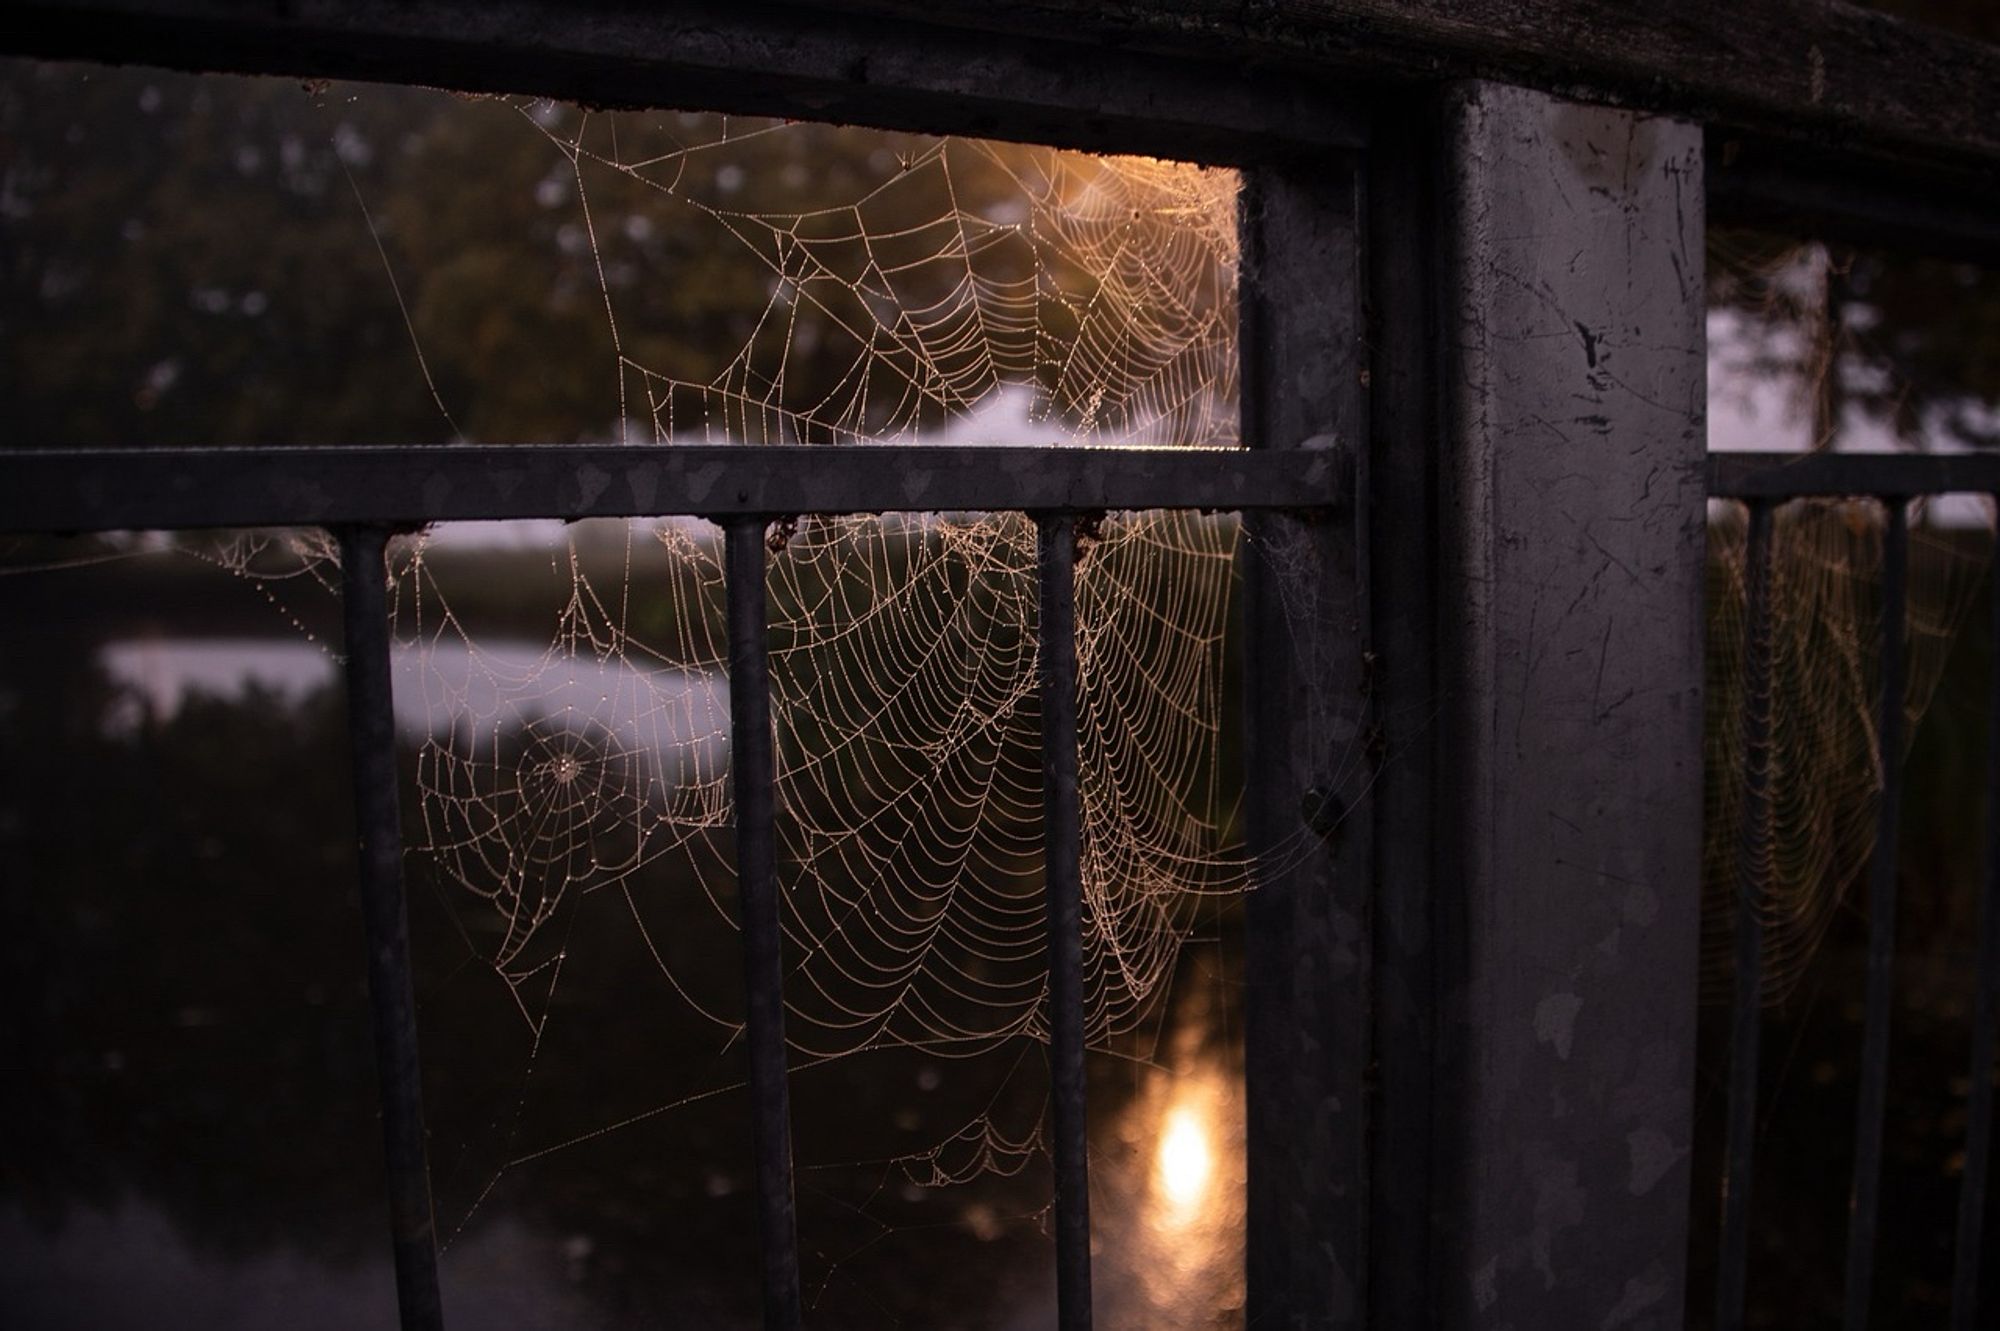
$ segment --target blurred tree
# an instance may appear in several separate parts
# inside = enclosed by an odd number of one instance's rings
[[[692,113],[599,113],[524,99],[462,97],[430,90],[0,62],[0,138],[7,166],[0,192],[0,393],[20,445],[507,442],[619,438],[622,422],[765,438],[777,408],[852,430],[937,422],[1005,376],[1049,389],[1101,280],[1056,237],[1035,233],[1031,195],[1083,190],[1046,150]],[[1214,281],[1157,298],[1213,308],[1230,294]],[[1140,227],[1140,212],[1119,210],[1100,226]]]

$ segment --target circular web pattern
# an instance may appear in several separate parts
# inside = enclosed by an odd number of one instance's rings
[[[900,441],[940,431],[961,442],[986,442],[964,420],[1001,400],[1021,403],[1031,441],[1222,446],[1235,443],[1235,173],[1143,159],[1112,158],[959,139],[914,140],[891,177],[851,201],[790,212],[729,207],[743,180],[745,142],[793,170],[838,129],[788,125],[731,134],[727,119],[712,143],[613,157],[592,146],[588,117],[557,129],[529,111],[573,168],[580,209],[590,223],[590,181],[598,171],[644,188],[667,213],[662,225],[719,227],[764,272],[767,304],[739,346],[711,376],[695,381],[635,356],[618,333],[620,293],[599,263],[618,358],[621,419],[642,405],[655,438],[763,444]]]
[[[897,139],[893,168],[835,200],[803,173],[822,158],[853,158],[852,130],[697,118],[608,117],[525,103],[515,108],[555,152],[557,195],[587,239],[616,361],[618,431],[631,442],[1126,444],[1220,446],[1235,444],[1235,176],[1225,171],[960,140]],[[773,529],[769,580],[790,1037],[802,1056],[829,1057],[892,1043],[968,1055],[1040,1029],[1046,988],[1033,525],[1019,515],[798,519]],[[423,697],[422,849],[483,908],[466,933],[537,1025],[564,950],[564,905],[608,886],[627,892],[635,923],[667,917],[644,897],[688,876],[634,878],[666,856],[688,866],[717,917],[733,921],[722,579],[712,527],[632,523],[611,576],[567,545],[567,598],[546,650],[497,646],[466,630],[422,540],[405,553],[400,614],[419,647],[403,690]],[[1189,514],[1113,515],[1093,532],[1077,574],[1086,947],[1091,1038],[1101,1043],[1141,1020],[1166,983],[1200,896],[1239,889],[1247,878],[1221,765],[1223,649],[1238,535],[1234,519]],[[683,352],[649,356],[652,290],[632,267],[654,238],[692,231],[762,281],[734,346],[716,350],[699,377]],[[765,175],[813,184],[805,206],[750,206]],[[695,995],[670,975],[695,1008],[733,1027],[725,996]]]

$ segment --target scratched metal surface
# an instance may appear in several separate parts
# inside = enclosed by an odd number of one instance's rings
[[[1701,795],[1702,576],[1705,424],[1702,137],[1692,124],[1579,106],[1495,84],[1459,88],[1448,110],[1446,321],[1449,398],[1444,486],[1447,761],[1441,838],[1452,844],[1456,870],[1442,875],[1448,1081],[1440,1096],[1452,1202],[1438,1270],[1444,1326],[1679,1328],[1681,1320],[1695,1022]]]

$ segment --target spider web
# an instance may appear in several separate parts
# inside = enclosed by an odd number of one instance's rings
[[[1994,521],[1985,500],[1947,495],[1910,506],[1902,752],[1878,756],[1881,631],[1881,568],[1887,509],[1875,500],[1800,499],[1773,510],[1768,604],[1771,628],[1769,823],[1759,864],[1766,1001],[1779,1003],[1794,991],[1873,855],[1885,763],[1904,763],[1991,562],[1992,545],[1977,529]],[[1711,307],[1727,307],[1726,323],[1710,329],[1734,393],[1772,397],[1759,424],[1774,451],[1904,442],[1866,402],[1849,401],[1849,388],[1884,377],[1863,337],[1872,324],[1867,310],[1842,312],[1833,295],[1842,262],[1822,246],[1724,234],[1711,254]],[[1747,511],[1740,503],[1714,503],[1708,529],[1709,565],[1703,944],[1703,990],[1726,1002],[1743,842],[1743,787],[1750,753],[1742,738]]]
[[[1792,992],[1873,855],[1885,762],[1877,753],[1881,637],[1880,572],[1886,510],[1874,501],[1799,500],[1775,510],[1771,546],[1771,748],[1766,778],[1771,810],[1766,852],[1760,861],[1767,1001],[1778,1002]],[[1726,994],[1731,964],[1747,750],[1742,739],[1744,648],[1742,622],[1748,523],[1741,505],[1728,505],[1710,522],[1710,615],[1705,872],[1710,901],[1704,912],[1703,980],[1711,993]],[[1923,504],[1912,510],[1909,542],[1903,748],[1885,761],[1903,763],[1981,586],[1986,550],[1969,550],[1963,533],[1926,526]]]
[[[244,380],[283,409],[216,423],[220,439],[783,445],[1238,446],[1236,174],[1172,162],[693,113],[600,113],[539,101],[322,85],[307,90],[210,80],[158,89],[109,92],[102,119],[175,108],[150,206],[163,217],[263,217],[298,253],[221,238],[198,258],[195,310],[221,350],[163,361],[152,337],[119,354],[143,373],[136,405],[250,399],[210,381],[318,328],[322,293],[346,370],[322,383],[314,353]],[[541,1184],[677,1150],[673,1187],[710,1170],[711,1200],[735,1189],[713,1107],[739,1091],[742,1018],[720,533],[706,521],[670,518],[419,531],[390,544],[398,732],[416,751],[406,807],[435,1169],[446,1235],[505,1218]],[[771,669],[787,1012],[802,1191],[866,1223],[806,1260],[822,1290],[879,1237],[934,1220],[908,1193],[976,1182],[954,1205],[976,1239],[1043,1224],[1046,958],[1034,524],[1017,513],[784,518],[768,529]],[[1087,1030],[1094,1066],[1131,1079],[1100,1157],[1138,1149],[1135,1122],[1200,1112],[1240,1158],[1231,979],[1220,940],[1257,870],[1244,850],[1231,636],[1241,528],[1232,515],[1145,511],[1083,521],[1076,584]],[[238,577],[311,642],[323,640],[338,593],[338,548],[320,532],[253,532],[172,543]],[[1196,1223],[1144,1170],[1093,1169],[1112,1206],[1099,1228]],[[1221,1292],[1158,1235],[1127,1244],[1136,1261],[1172,1262],[1226,1324],[1241,1261]],[[215,142],[236,145],[223,206],[185,206]],[[1242,1239],[1223,1196],[1201,1259],[1228,1269]],[[356,274],[355,293],[286,280],[303,263]],[[213,424],[164,412],[152,440]],[[320,150],[300,146],[299,111],[326,133]],[[50,234],[78,210],[50,191]],[[161,232],[160,254],[179,263],[180,232]],[[812,1095],[866,1098],[823,1113]]]
[[[1236,445],[1235,174],[1177,164],[954,139],[899,139],[893,170],[833,200],[818,180],[805,207],[738,206],[766,175],[800,182],[854,130],[720,118],[592,115],[543,103],[506,103],[556,164],[543,184],[582,229],[611,348],[605,418],[625,443],[1013,443],[1224,447]],[[906,517],[798,518],[772,526],[768,577],[788,1033],[796,1068],[893,1047],[964,1059],[1047,1038],[1034,524],[1016,514],[935,514]],[[556,540],[549,571],[561,591],[545,643],[492,643],[457,607],[447,530],[410,538],[392,555],[397,634],[415,644],[397,684],[423,698],[415,852],[447,888],[467,950],[504,983],[533,1039],[512,1128],[459,1226],[512,1168],[671,1111],[686,1099],[617,1111],[586,1127],[534,1123],[528,1082],[561,997],[581,903],[604,894],[617,903],[676,1003],[733,1041],[741,1031],[741,985],[690,940],[735,929],[723,580],[715,529],[698,521],[584,524]],[[1092,529],[1076,573],[1086,994],[1090,1044],[1145,1060],[1182,952],[1205,906],[1250,885],[1223,748],[1225,651],[1239,532],[1233,517],[1157,511],[1109,515]],[[761,280],[734,341],[703,358],[652,337],[654,289],[631,274],[631,248],[674,229],[701,231]],[[885,1163],[918,1187],[1015,1174],[1042,1155],[1040,1114],[1001,1089],[955,1133]]]
[[[1024,404],[1028,429],[1050,442],[1224,445],[1234,442],[1234,175],[1167,163],[940,139],[901,159],[895,176],[849,203],[790,212],[726,210],[688,187],[691,177],[729,181],[730,165],[697,172],[690,164],[762,139],[839,131],[714,120],[714,139],[655,152],[621,121],[528,104],[517,109],[572,169],[577,213],[594,236],[593,168],[665,200],[669,224],[717,227],[767,268],[769,298],[738,349],[700,383],[642,363],[619,336],[619,290],[597,260],[617,364],[622,430],[636,401],[657,442],[878,442],[927,437],[992,405]],[[789,935],[801,947],[793,1036],[803,1052],[828,1055],[892,1039],[962,1046],[1033,1028],[1042,984],[1032,525],[1015,516],[956,515],[917,520],[809,518],[771,537],[772,643]],[[491,963],[518,982],[549,964],[536,945],[568,894],[616,884],[654,856],[683,853],[731,820],[720,687],[722,582],[714,545],[699,524],[634,524],[664,558],[606,591],[570,552],[571,585],[548,652],[523,673],[481,663],[481,688],[425,676],[436,719],[420,765],[426,854],[506,922]],[[1236,533],[1230,521],[1152,513],[1107,521],[1078,578],[1094,1030],[1126,1030],[1169,968],[1188,894],[1241,886],[1213,762],[1220,724],[1220,657]],[[419,643],[466,639],[417,542],[406,558],[406,618]],[[962,161],[1013,195],[981,214],[960,206]],[[594,700],[537,707],[571,683],[579,661],[612,680]],[[632,600],[665,595],[673,607],[655,641],[632,631]],[[800,392],[802,344],[810,343],[816,383]]]

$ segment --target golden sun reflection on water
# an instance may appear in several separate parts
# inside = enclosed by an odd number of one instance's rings
[[[1200,1201],[1206,1191],[1212,1168],[1212,1157],[1207,1131],[1193,1107],[1182,1104],[1171,1111],[1159,1145],[1156,1167],[1160,1186],[1165,1197],[1176,1209],[1184,1211]]]
[[[1093,1173],[1094,1190],[1105,1204],[1093,1254],[1105,1284],[1099,1307],[1104,1324],[1118,1328],[1239,1328],[1243,1326],[1245,1167],[1240,1051],[1220,1036],[1212,1009],[1199,998],[1176,1004],[1172,1036],[1158,1063],[1144,1069],[1118,1123],[1116,1166]]]

